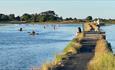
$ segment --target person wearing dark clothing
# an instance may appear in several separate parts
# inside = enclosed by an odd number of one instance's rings
[[[35,31],[32,31],[32,35],[35,35],[36,34]]]
[[[98,28],[100,28],[100,25],[97,25]]]
[[[20,28],[19,31],[22,31],[22,28]]]
[[[81,33],[81,29],[82,28],[78,27],[78,32]]]

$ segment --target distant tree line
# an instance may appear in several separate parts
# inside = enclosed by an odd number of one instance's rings
[[[49,11],[51,10],[43,12],[42,12],[39,14],[35,13],[37,14],[30,14],[26,13],[21,16],[19,16],[15,17],[15,14],[6,15],[4,14],[0,14],[0,21],[19,21],[32,22],[41,22],[54,21],[62,21],[63,19],[63,18],[58,16],[54,11]]]
[[[37,13],[33,14],[30,14],[26,13],[21,16],[15,16],[15,14],[11,14],[7,15],[3,14],[0,14],[0,22],[14,21],[28,22],[48,22],[52,21],[50,22],[54,21],[63,22],[61,21],[66,22],[78,22],[76,23],[90,21],[97,20],[97,18],[93,19],[92,16],[88,16],[84,19],[77,19],[76,17],[74,18],[71,17],[63,19],[63,18],[59,16],[53,11],[49,10],[49,11],[42,12],[38,14]],[[106,22],[114,22],[115,24],[115,20],[113,19],[105,19],[99,18],[101,21]]]

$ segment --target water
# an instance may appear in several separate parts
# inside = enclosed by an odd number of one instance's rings
[[[30,70],[30,68],[37,67],[38,67],[42,64],[48,61],[51,61],[57,53],[60,53],[73,38],[74,37],[76,32],[77,32],[77,27],[81,26],[82,25],[74,24],[66,24],[56,25],[56,29],[54,31],[54,25],[50,24],[45,24],[46,28],[44,30],[44,25],[36,24],[35,25],[29,24],[8,24],[4,25],[0,25],[0,69],[5,70]],[[38,35],[33,36],[29,35],[29,32],[32,32],[32,30],[36,30],[34,31],[40,34]],[[24,31],[21,32],[17,30],[21,27],[22,27]]]
[[[115,25],[111,25],[109,26],[104,26],[102,27],[103,31],[107,32],[106,33],[106,37],[108,42],[111,43],[112,48],[114,55],[115,53]]]

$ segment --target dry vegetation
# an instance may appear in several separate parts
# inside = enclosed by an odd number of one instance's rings
[[[84,24],[85,28],[84,26],[85,29],[83,30],[87,31],[91,31],[92,27],[94,30],[98,27],[96,25],[98,24],[94,23],[88,23],[88,22]]]
[[[85,23],[84,26],[85,30],[84,28],[85,31],[90,31],[91,30],[90,23]]]
[[[96,49],[95,50],[95,54],[93,58],[89,63],[88,68],[88,70],[115,70],[115,57],[111,51],[110,51],[107,41],[103,39],[101,39],[97,41]]]

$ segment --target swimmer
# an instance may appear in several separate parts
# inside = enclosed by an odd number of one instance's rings
[[[23,31],[22,27],[21,29],[20,27],[19,31]]]

